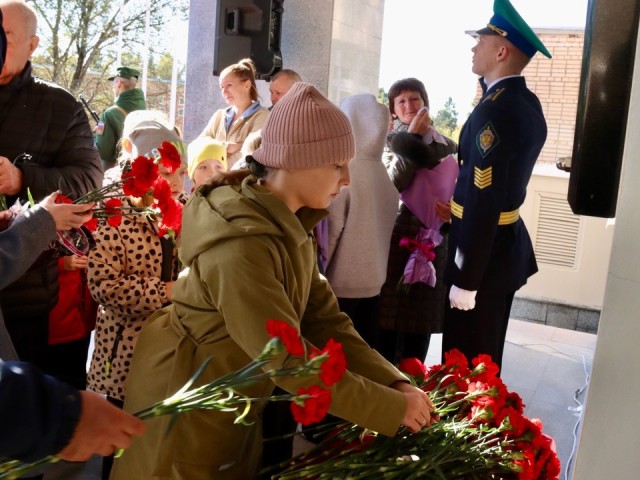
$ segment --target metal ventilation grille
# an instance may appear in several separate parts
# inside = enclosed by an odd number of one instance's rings
[[[539,194],[540,203],[535,248],[535,252],[538,263],[569,268],[575,268],[580,227],[580,217],[574,214],[565,198]]]

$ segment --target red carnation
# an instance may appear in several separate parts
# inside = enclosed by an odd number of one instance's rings
[[[522,448],[523,459],[514,459],[513,464],[514,462],[515,469],[518,473],[518,480],[537,480],[533,474],[533,466],[535,459],[535,455],[529,445],[523,445]]]
[[[443,374],[443,367],[441,364],[438,364],[427,367],[427,371],[425,375],[425,383],[421,387],[422,390],[427,392],[432,391],[438,386],[440,378]]]
[[[162,211],[164,206],[168,204],[173,201],[171,186],[167,180],[163,177],[159,177],[156,181],[153,186],[153,196],[156,201],[158,208]]]
[[[297,329],[285,322],[280,320],[268,320],[266,326],[269,336],[274,337],[278,337],[282,342],[289,353],[289,354],[297,356],[305,356],[305,350]]]
[[[406,358],[401,361],[398,367],[402,372],[406,373],[411,376],[420,381],[425,378],[427,372],[427,368],[425,364],[417,358]]]
[[[505,432],[505,436],[509,437],[520,438],[524,434],[528,427],[525,417],[522,414],[511,407],[506,407],[499,412],[495,422],[500,424],[507,419],[509,428]]]
[[[493,361],[490,355],[484,354],[480,354],[472,360],[472,364],[475,368],[483,364],[485,371],[479,375],[479,379],[487,379],[495,377],[498,375],[500,369],[498,365]]]
[[[331,403],[331,395],[330,391],[314,385],[308,388],[302,388],[298,390],[297,395],[309,395],[309,397],[302,400],[293,400],[290,405],[294,420],[304,425],[308,425],[321,421],[325,416]]]
[[[161,156],[160,162],[163,167],[167,169],[168,173],[172,173],[180,168],[181,164],[181,159],[180,154],[174,144],[166,141],[157,149]]]
[[[182,204],[170,198],[170,202],[161,205],[161,219],[159,227],[159,235],[164,236],[168,230],[172,230],[177,237],[180,234],[182,225]]]
[[[121,212],[121,208],[123,204],[122,200],[118,198],[111,198],[106,200],[104,204],[104,212],[107,217],[107,222],[110,226],[114,227],[118,227],[121,223],[122,219]]]
[[[545,479],[550,479],[557,480],[561,471],[561,467],[559,459],[555,453],[551,456],[546,463],[544,470],[546,475]]]
[[[59,194],[56,199],[55,202],[57,204],[69,204],[73,203],[73,200],[67,196],[63,194]]]
[[[346,358],[343,351],[341,343],[335,341],[331,338],[320,352],[315,351],[310,354],[310,358],[314,358],[318,356],[327,354],[328,358],[324,360],[320,368],[321,372],[318,376],[326,386],[331,386],[341,380],[347,366]]]
[[[131,171],[123,173],[121,177],[125,181],[123,185],[123,190],[125,194],[137,197],[141,197],[149,191],[158,178],[159,173],[158,166],[150,159],[145,156],[138,156],[132,163]]]
[[[508,392],[505,401],[507,405],[513,408],[521,414],[524,410],[525,405],[520,397],[517,393],[513,392]]]
[[[122,217],[120,216],[111,216],[107,218],[107,222],[110,226],[115,227],[121,226],[120,225],[122,221]]]
[[[445,366],[451,373],[455,372],[460,376],[467,376],[470,372],[467,359],[463,353],[457,349],[453,349],[444,354]]]
[[[120,211],[123,204],[122,200],[119,198],[109,198],[104,203],[104,210],[107,215],[117,215]]]
[[[97,217],[93,217],[82,225],[91,232],[93,232],[97,231],[99,219]]]

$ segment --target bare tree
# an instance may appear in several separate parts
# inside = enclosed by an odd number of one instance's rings
[[[120,1],[108,0],[33,0],[32,4],[40,16],[40,32],[44,49],[34,58],[43,68],[38,73],[50,80],[65,87],[75,94],[86,89],[87,75],[90,69],[96,72],[98,77],[104,77],[115,61],[115,49],[120,21]],[[146,0],[124,0],[125,8],[123,27],[123,39],[128,51],[142,51],[145,28]],[[186,15],[188,0],[152,0],[151,5],[151,20],[150,24],[153,36],[152,46],[161,44],[162,28],[169,18],[173,18],[177,15]]]

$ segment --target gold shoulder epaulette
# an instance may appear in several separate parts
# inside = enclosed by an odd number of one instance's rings
[[[498,89],[494,92],[486,96],[484,100],[483,99],[483,103],[489,101],[494,101],[506,90],[506,86]]]

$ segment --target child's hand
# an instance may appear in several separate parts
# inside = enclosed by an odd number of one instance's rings
[[[439,416],[431,414],[435,409],[431,400],[425,392],[418,388],[412,386],[408,383],[402,382],[397,382],[391,387],[400,391],[404,394],[406,402],[406,408],[402,423],[411,431],[415,433],[425,427],[429,426],[439,420]]]
[[[88,257],[84,256],[70,255],[72,256],[67,256],[63,257],[63,266],[64,270],[68,270],[69,271],[74,270],[85,269],[86,271],[88,264]]]

